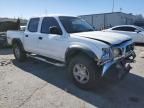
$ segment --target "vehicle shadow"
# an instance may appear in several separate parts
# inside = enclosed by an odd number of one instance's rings
[[[66,91],[68,93],[75,96],[92,105],[98,108],[139,108],[143,108],[144,104],[144,78],[130,73],[125,79],[119,83],[112,84],[110,83],[105,83],[103,82],[101,86],[98,88],[88,91],[82,90],[78,88],[74,85],[70,79],[69,75],[67,72],[66,68],[62,68],[56,67],[52,65],[48,64],[32,59],[27,59],[29,60],[24,63],[20,63],[14,60],[12,61],[14,65],[23,70],[38,77],[43,80],[48,82],[48,83],[53,85],[61,89]]]
[[[136,46],[144,46],[144,43],[135,43]]]
[[[7,55],[12,54],[12,49],[10,48],[0,48],[0,55]]]

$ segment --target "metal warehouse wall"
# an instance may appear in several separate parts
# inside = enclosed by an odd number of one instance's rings
[[[100,14],[86,15],[78,16],[80,17],[87,21],[87,22],[93,26],[98,30],[100,30],[106,28],[107,28],[118,25],[130,24],[134,24],[135,20],[136,20],[136,16],[129,14],[127,14],[119,12],[114,12],[116,13],[108,13]]]

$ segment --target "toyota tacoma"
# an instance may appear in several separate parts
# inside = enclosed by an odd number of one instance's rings
[[[66,66],[68,70],[71,74],[72,79],[77,86],[84,89],[88,89],[94,87],[102,78],[109,77],[121,79],[130,71],[132,67],[130,65],[134,60],[136,56],[134,50],[134,45],[132,40],[129,36],[121,34],[115,33],[105,32],[99,31],[95,31],[94,28],[81,18],[68,16],[49,16],[47,17],[39,17],[31,18],[28,22],[25,31],[7,31],[7,40],[9,44],[13,46],[13,52],[15,57],[17,61],[22,61],[26,60],[26,57],[32,57],[36,59],[41,60],[56,66]]]

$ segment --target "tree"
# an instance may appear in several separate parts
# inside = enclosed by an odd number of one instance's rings
[[[1,22],[0,25],[0,32],[6,32],[8,30],[18,30],[18,26],[16,22],[8,21],[4,22]]]
[[[16,24],[17,24],[17,28],[19,31],[20,27],[20,19],[18,17]]]

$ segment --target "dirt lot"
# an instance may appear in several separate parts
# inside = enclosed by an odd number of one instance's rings
[[[120,83],[114,84],[102,85],[101,88],[89,91],[81,90],[74,85],[69,78],[67,72],[65,68],[59,68],[52,65],[41,62],[36,60],[30,59],[23,63],[19,63],[15,61],[11,50],[9,49],[0,49],[0,108],[96,108],[94,107],[101,108],[144,108],[144,47],[140,46],[136,46],[137,59],[136,57],[137,62],[132,66],[134,67],[130,74],[122,81]]]

